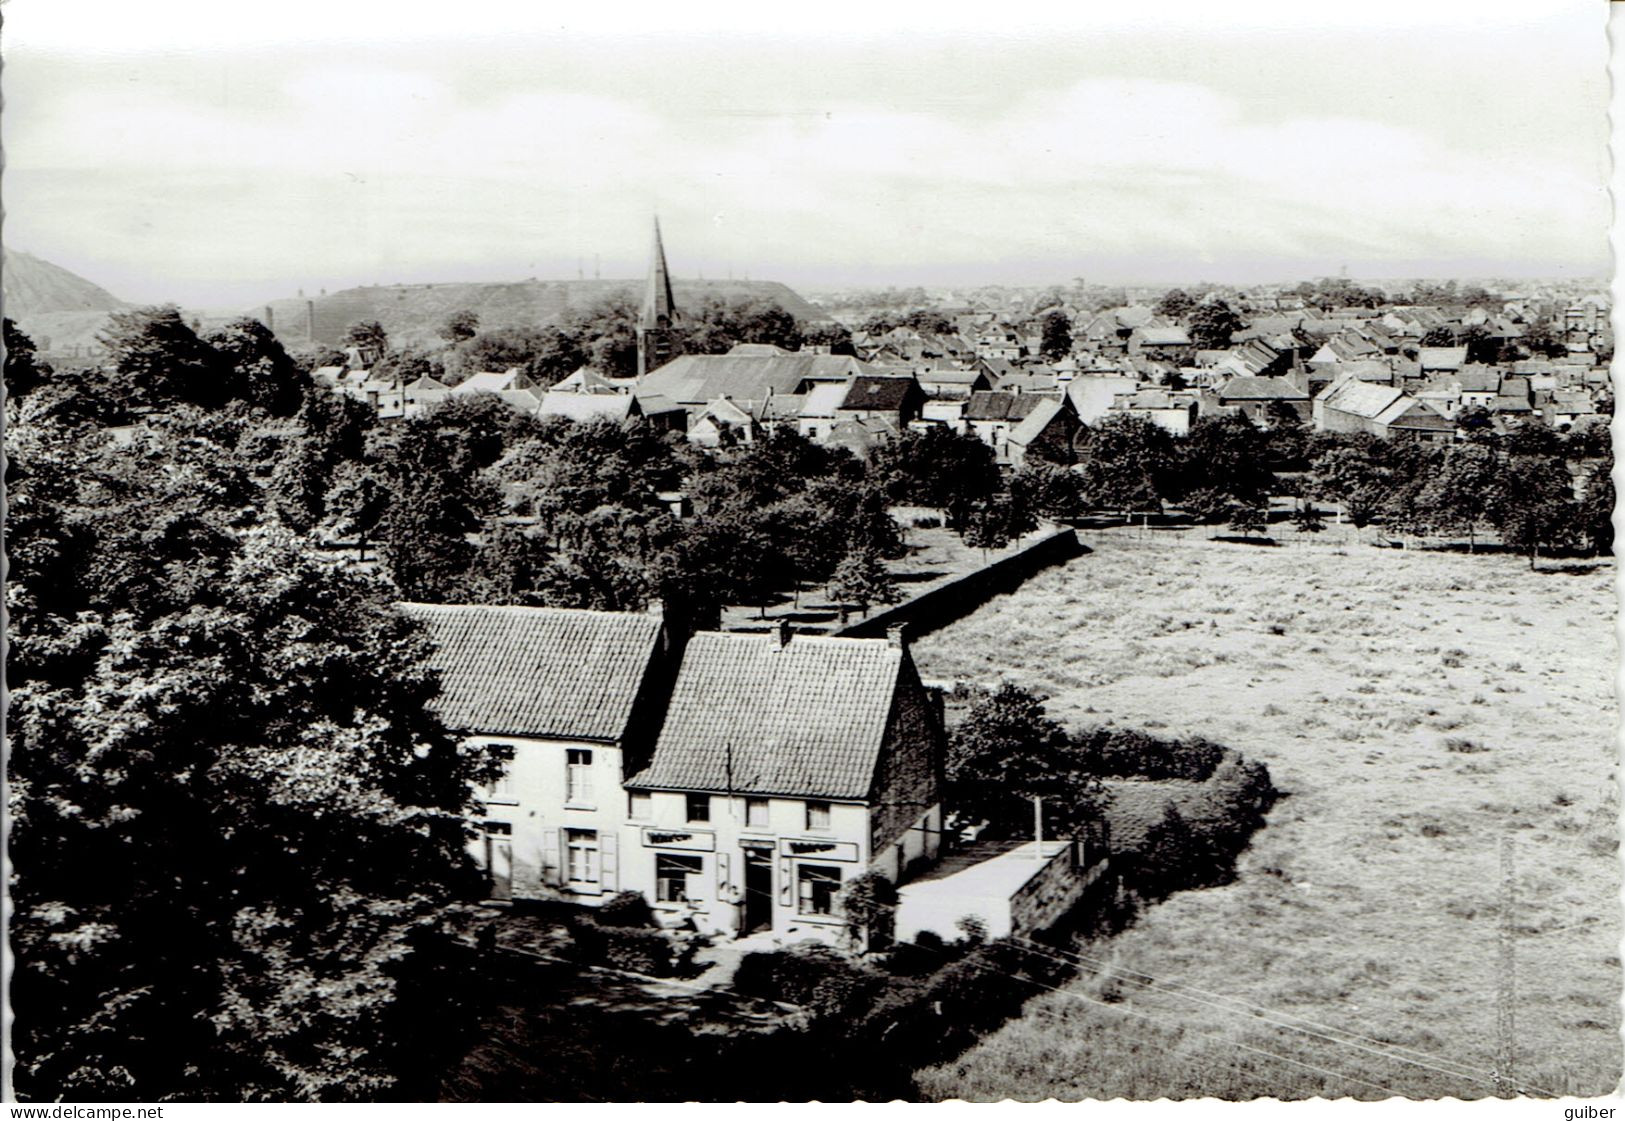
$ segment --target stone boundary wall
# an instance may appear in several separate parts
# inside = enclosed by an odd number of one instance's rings
[[[1067,561],[1088,551],[1081,543],[1072,528],[1057,528],[1008,555],[932,588],[913,598],[832,631],[832,636],[859,638],[884,637],[890,627],[906,624],[910,638],[930,632],[967,615],[998,594],[1012,590],[1041,569]]]

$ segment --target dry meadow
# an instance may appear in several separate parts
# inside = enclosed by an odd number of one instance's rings
[[[932,681],[1015,682],[1048,694],[1051,713],[1069,724],[1114,723],[1167,735],[1204,734],[1266,763],[1283,795],[1226,886],[1182,893],[1149,908],[1125,931],[1074,946],[1087,968],[1069,987],[1031,1000],[1023,1015],[956,1059],[918,1074],[927,1099],[1229,1097],[1483,1097],[1510,1083],[1531,1094],[1600,1095],[1614,1090],[1621,1074],[1613,562],[1533,572],[1517,557],[1410,552],[1331,542],[1267,548],[1206,540],[1198,533],[1106,531],[1085,535],[1093,553],[1044,574],[915,645],[922,673]],[[1505,961],[1503,838],[1511,838],[1511,973]],[[1510,1076],[1503,1069],[1503,1039],[1513,1042]],[[1510,1037],[1500,1030],[1503,1006],[1513,1013]]]

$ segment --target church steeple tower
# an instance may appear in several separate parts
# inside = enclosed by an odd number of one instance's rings
[[[674,349],[673,329],[679,317],[673,296],[671,283],[665,258],[658,219],[654,220],[650,265],[637,330],[639,378],[668,361]]]

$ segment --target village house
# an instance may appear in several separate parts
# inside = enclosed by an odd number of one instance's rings
[[[1176,392],[1160,389],[1140,389],[1131,394],[1114,396],[1108,411],[1145,418],[1176,436],[1187,436],[1199,415],[1198,399],[1196,393]]]
[[[942,830],[941,786],[946,742],[939,698],[925,689],[901,638],[857,639],[795,636],[782,629],[774,635],[704,633],[689,640],[651,761],[627,781],[627,844],[622,851],[621,884],[644,893],[663,920],[673,923],[690,919],[701,930],[743,933],[766,929],[788,936],[836,939],[844,932],[838,902],[842,886],[871,869],[898,883],[936,859]]]
[[[940,695],[924,687],[898,631],[883,640],[795,636],[787,627],[771,634],[700,633],[677,654],[659,615],[544,608],[404,604],[402,609],[425,625],[443,689],[434,709],[466,742],[496,748],[507,765],[501,778],[482,791],[472,850],[496,899],[548,900],[595,906],[619,891],[640,891],[664,923],[732,934],[767,929],[786,936],[837,939],[845,932],[838,901],[842,885],[871,870],[899,883],[935,860],[941,844],[945,737]]]
[[[1030,455],[1053,462],[1070,463],[1076,460],[1076,440],[1083,425],[1069,396],[1038,398],[1035,406],[1010,432],[1007,440],[1006,455],[1011,466],[1020,467]]]
[[[429,663],[440,674],[443,690],[432,706],[445,724],[473,744],[493,747],[506,762],[504,777],[478,793],[483,809],[472,851],[488,876],[491,896],[498,899],[561,899],[593,906],[620,888],[618,864],[626,813],[622,776],[645,765],[658,727],[670,641],[659,615],[532,607],[402,604],[403,610],[423,624],[433,648]]]
[[[1322,431],[1352,433],[1369,433],[1378,437],[1410,439],[1432,443],[1454,440],[1455,424],[1435,409],[1397,388],[1347,379],[1327,388],[1313,402],[1314,428]]]
[[[1206,393],[1212,403],[1222,407],[1235,407],[1258,427],[1273,427],[1284,419],[1289,413],[1301,422],[1310,419],[1310,396],[1288,379],[1280,377],[1233,377]]]
[[[838,420],[883,420],[895,430],[900,430],[919,415],[926,398],[917,380],[912,376],[887,376],[859,375],[852,379],[836,412]]]
[[[966,428],[994,450],[996,461],[1002,464],[1010,462],[1009,438],[1011,433],[1046,397],[1032,394],[1018,394],[993,391],[973,393],[963,412],[963,422]]]
[[[699,447],[715,448],[748,445],[754,442],[759,432],[759,427],[753,414],[726,398],[719,398],[706,408],[690,425],[688,431],[688,441]]]

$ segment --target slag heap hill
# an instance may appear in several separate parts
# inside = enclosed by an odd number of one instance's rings
[[[511,283],[446,283],[359,287],[315,297],[308,301],[296,298],[272,301],[275,330],[285,343],[303,342],[308,336],[309,313],[313,312],[315,341],[337,346],[350,326],[361,321],[380,321],[394,345],[431,342],[449,315],[466,309],[478,315],[481,329],[557,324],[612,297],[624,298],[636,306],[642,292],[641,280],[577,279],[557,281],[530,280]],[[819,321],[827,317],[791,289],[778,282],[729,280],[678,280],[673,281],[677,306],[694,308],[715,297],[730,301],[770,299],[803,322]]]

